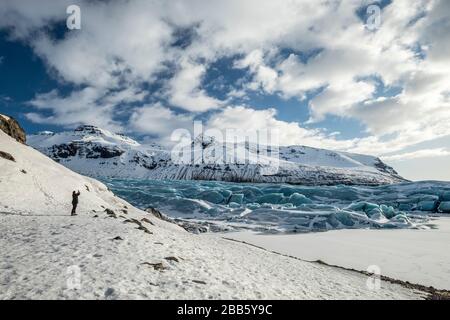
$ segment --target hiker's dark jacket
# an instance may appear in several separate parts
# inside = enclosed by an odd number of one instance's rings
[[[72,195],[72,204],[77,204],[78,202],[78,197],[80,196],[80,192],[76,193],[77,192],[73,192]]]

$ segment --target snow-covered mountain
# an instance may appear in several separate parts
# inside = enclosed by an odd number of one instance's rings
[[[207,180],[262,183],[286,183],[310,185],[331,185],[340,184],[373,185],[396,183],[406,181],[395,170],[384,163],[378,158],[364,155],[300,146],[279,147],[276,153],[262,154],[256,145],[240,143],[239,148],[244,151],[235,155],[236,146],[232,144],[222,144],[209,137],[198,137],[191,144],[192,158],[186,163],[172,161],[171,152],[156,143],[143,145],[132,139],[123,135],[113,133],[97,127],[84,125],[74,130],[60,133],[44,132],[27,137],[28,144],[65,166],[77,172],[94,177],[132,178],[141,179],[196,180]]]

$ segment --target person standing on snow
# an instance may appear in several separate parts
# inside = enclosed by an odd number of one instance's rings
[[[71,216],[75,216],[76,214],[76,210],[78,203],[78,197],[80,196],[80,192],[78,189],[78,192],[73,191],[72,196],[72,204],[73,208],[72,209]]]

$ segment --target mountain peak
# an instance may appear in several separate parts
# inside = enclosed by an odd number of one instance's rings
[[[154,144],[141,144],[122,134],[116,134],[92,125],[83,125],[72,131],[58,133],[51,135],[32,135],[28,137],[29,144],[64,165],[80,173],[96,177],[134,178],[173,180],[214,180],[238,182],[273,183],[287,183],[309,185],[333,185],[340,184],[373,185],[396,183],[406,181],[391,168],[375,157],[301,146],[280,147],[276,155],[260,154],[258,148],[249,147],[242,153],[234,153],[233,144],[226,144],[224,148],[217,148],[218,142],[212,136],[198,135],[192,142],[190,162],[180,163],[172,159],[172,152]]]
[[[75,132],[79,132],[93,134],[101,134],[105,131],[104,130],[96,126],[90,125],[81,125],[74,129]]]

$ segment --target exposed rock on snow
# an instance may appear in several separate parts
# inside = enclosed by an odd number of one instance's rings
[[[6,152],[0,151],[0,157],[7,160],[15,162],[15,161],[14,157],[10,154]]]
[[[218,237],[203,237],[189,234],[177,226],[155,218],[116,197],[101,183],[93,179],[81,176],[58,164],[30,147],[20,144],[0,130],[0,146],[15,157],[16,163],[0,157],[0,299],[237,299],[274,299],[278,298],[303,299],[418,299],[424,297],[424,293],[391,283],[382,283],[381,289],[373,291],[366,286],[367,277],[361,274],[288,258],[236,243],[231,243]],[[71,191],[82,190],[77,217],[70,217]],[[146,233],[137,229],[135,224],[123,223],[126,219],[134,219],[142,224],[144,218],[151,222],[144,226],[152,233]],[[111,210],[116,215],[124,209],[128,212],[127,217],[110,218],[105,209]],[[165,257],[183,257],[178,263]],[[20,169],[26,170],[28,174],[21,174]],[[148,269],[149,265],[158,271]]]
[[[151,208],[147,208],[145,211],[151,214],[157,218],[161,220],[167,221],[171,222],[171,219],[165,215],[163,214],[158,210],[150,207]]]
[[[16,120],[8,116],[7,116],[0,114],[0,130],[1,130],[18,141],[19,142],[25,144],[26,142],[26,135],[24,131]]]
[[[405,181],[396,171],[375,157],[300,146],[280,147],[278,154],[262,155],[256,145],[241,145],[247,155],[237,154],[234,158],[236,152],[234,144],[227,144],[223,146],[211,137],[197,137],[192,143],[192,163],[173,163],[169,151],[156,144],[142,145],[132,139],[92,126],[82,126],[71,132],[54,133],[46,132],[28,136],[29,144],[63,165],[77,172],[95,177],[160,179],[175,180],[211,180],[236,182],[287,183],[309,185],[334,185],[339,184],[374,185],[396,183]]]

